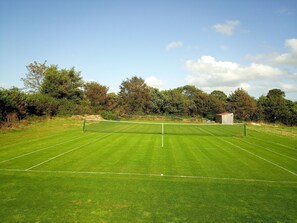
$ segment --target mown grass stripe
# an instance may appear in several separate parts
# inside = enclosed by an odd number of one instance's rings
[[[79,149],[96,142],[99,140],[108,136],[112,134],[107,134],[109,135],[101,136],[103,137],[96,138],[96,140],[89,142],[80,146],[76,147],[72,149],[57,155],[46,160],[30,167],[25,170],[27,171],[42,165],[61,156],[62,156],[71,152]]]
[[[295,151],[297,151],[297,146],[296,148],[297,142],[293,137],[291,137],[279,136],[275,134],[269,134],[265,132],[256,130],[255,131],[254,129],[249,131],[253,133],[251,133],[249,134],[250,138],[263,142],[274,145],[278,145],[283,147],[286,148],[291,149]],[[290,139],[290,141],[287,140]],[[292,142],[293,144],[293,145],[291,144]],[[289,143],[290,145],[287,144]],[[274,140],[271,140],[272,139]]]
[[[42,151],[48,149],[55,147],[59,145],[66,144],[66,143],[74,141],[81,138],[86,137],[84,136],[79,136],[81,137],[77,137],[73,139],[59,143],[43,148],[35,150],[34,151],[19,155],[5,160],[0,161],[0,163],[3,163],[13,160],[29,155]]]
[[[259,147],[264,149],[273,153],[287,158],[293,160],[297,161],[297,159],[287,155],[283,154],[267,148],[263,146],[253,143],[249,142],[245,140],[239,140],[241,141],[248,144],[253,145],[257,147]]]
[[[27,171],[33,169],[44,164],[64,155],[79,149],[91,144],[92,144],[100,140],[101,139],[106,138],[106,137],[111,135],[114,133],[110,133],[108,134],[98,138],[95,140],[90,142],[74,148],[72,149],[57,155],[46,160],[30,167],[25,170]]]
[[[269,163],[289,173],[295,176],[297,176],[297,173],[294,172],[271,161],[258,155],[243,148],[228,141],[220,138],[219,137],[215,137],[218,138],[222,141],[223,141],[240,149],[243,151],[244,151],[252,155]]]
[[[15,147],[17,145],[21,144],[25,144],[32,143],[40,141],[46,141],[47,139],[54,138],[61,135],[60,133],[58,134],[59,133],[47,136],[40,137],[36,137],[32,139],[16,142],[11,143],[1,146],[0,150],[2,150],[6,149],[10,147]]]

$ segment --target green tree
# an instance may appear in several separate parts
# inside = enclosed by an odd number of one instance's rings
[[[116,111],[117,108],[119,103],[119,99],[118,95],[112,92],[107,94],[106,105],[106,109],[110,111]]]
[[[234,114],[235,119],[240,120],[251,120],[256,110],[256,104],[255,100],[244,90],[242,89],[238,89],[230,95],[228,99],[227,109],[229,112],[233,112]]]
[[[96,82],[89,82],[85,84],[85,94],[87,98],[90,102],[92,106],[105,106],[107,101],[107,93],[109,89],[108,87],[100,84]]]
[[[296,126],[297,124],[297,102],[289,101],[291,100],[286,100],[287,102],[287,106],[289,110],[289,116],[286,123],[283,123],[291,126]]]
[[[224,109],[224,104],[217,98],[206,93],[199,89],[194,86],[188,85],[170,90],[164,92],[165,98],[165,109],[166,113],[170,114],[181,115],[191,116],[193,117],[198,115],[204,117],[212,119],[216,113],[222,112]]]
[[[171,115],[188,115],[188,103],[187,96],[181,92],[181,89],[175,88],[177,89],[172,89],[164,91],[165,100],[164,105],[164,112]]]
[[[208,95],[208,94],[199,89],[194,86],[187,85],[185,86],[180,88],[183,94],[187,96],[188,114],[191,116],[195,116],[197,115],[211,119],[213,119],[215,114],[218,113],[222,112],[224,109],[224,103],[218,98],[212,95]]]
[[[199,115],[199,110],[200,108],[197,102],[199,101],[199,98],[203,93],[204,92],[194,86],[190,85],[185,85],[185,86],[177,88],[181,93],[185,96],[183,100],[186,107],[183,112],[187,114],[189,116],[196,116],[198,113]]]
[[[209,119],[213,119],[216,113],[219,113],[223,111],[224,109],[224,107],[223,102],[222,102],[217,98],[207,94],[207,93],[200,91],[194,99],[194,102],[197,109],[196,111],[196,115],[199,115],[203,117],[207,117]]]
[[[151,102],[149,108],[149,112],[153,114],[162,114],[164,113],[164,109],[165,97],[163,92],[156,88],[150,88],[150,94]]]
[[[133,76],[133,77],[122,82],[120,86],[120,90],[119,95],[120,103],[126,114],[140,114],[147,113],[150,103],[150,90],[142,78],[135,76]]]
[[[41,93],[49,95],[54,98],[59,99],[65,98],[74,102],[77,103],[83,98],[83,82],[79,72],[75,71],[74,67],[68,70],[66,69],[59,70],[57,65],[52,65],[46,70],[44,80],[41,87]]]
[[[281,122],[285,124],[289,122],[288,121],[290,114],[287,104],[287,100],[285,98],[285,94],[282,90],[278,89],[273,89],[268,91],[267,98],[264,108],[266,120],[273,123],[276,122]]]
[[[223,102],[227,102],[227,98],[228,98],[226,94],[222,91],[218,90],[215,90],[211,92],[210,95],[217,98]]]
[[[265,119],[265,106],[267,102],[267,97],[265,96],[260,96],[256,102],[257,106],[256,105],[256,110],[252,119],[252,120],[259,121],[264,121]]]
[[[215,115],[219,113],[221,113],[225,111],[225,102],[219,99],[219,98],[212,95],[208,95],[209,104],[208,109],[207,115],[206,116],[210,119],[214,119]]]
[[[48,68],[46,65],[47,60],[46,62],[45,60],[44,63],[38,63],[35,61],[26,66],[28,73],[24,75],[27,77],[20,79],[23,81],[25,88],[34,93],[38,93],[41,91],[41,87],[45,76],[45,73]]]

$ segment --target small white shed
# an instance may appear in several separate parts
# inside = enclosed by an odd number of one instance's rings
[[[215,117],[215,121],[216,123],[225,124],[233,124],[234,117],[233,113],[223,112],[225,113],[217,114]]]

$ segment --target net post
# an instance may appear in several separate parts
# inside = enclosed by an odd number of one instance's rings
[[[83,123],[83,132],[85,132],[85,128],[86,120],[84,118]]]
[[[164,141],[164,124],[162,122],[162,147],[163,149]]]
[[[247,135],[246,123],[244,123],[244,137],[248,136]]]

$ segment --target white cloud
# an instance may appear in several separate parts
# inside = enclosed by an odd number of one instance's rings
[[[267,63],[269,63],[273,65],[288,65],[297,68],[297,39],[287,39],[285,42],[284,46],[286,47],[287,51],[288,52],[280,53],[276,52],[268,54],[248,55],[247,58],[252,61],[263,61]]]
[[[196,61],[190,60],[186,61],[186,68],[190,73],[186,79],[188,83],[203,87],[208,86],[240,86],[240,84],[253,80],[262,80],[274,78],[284,73],[284,72],[277,68],[261,64],[253,63],[245,67],[240,65],[240,64],[228,61],[217,61],[214,57],[208,56],[203,56]]]
[[[297,86],[292,84],[282,83],[280,83],[280,85],[281,89],[285,91],[285,92],[292,93],[290,92],[297,93]]]
[[[183,46],[183,42],[179,41],[172,41],[174,42],[170,42],[166,47],[167,52],[168,51],[174,49],[179,48]]]
[[[163,86],[163,81],[159,79],[158,79],[154,76],[149,76],[151,77],[146,78],[145,82],[148,86],[156,88],[161,88],[162,84]]]
[[[280,54],[277,54],[273,57],[272,57],[271,61],[277,64],[291,65],[297,67],[297,39],[289,39],[285,41],[285,45],[289,50],[289,52]]]
[[[228,36],[231,36],[236,28],[240,25],[240,21],[236,20],[232,20],[228,21],[224,22],[226,23],[216,24],[212,27],[215,31]]]
[[[285,46],[289,48],[290,49],[292,53],[297,54],[297,39],[289,39],[285,41]]]
[[[244,83],[240,83],[238,87],[243,89],[247,91],[249,91],[251,89],[251,85],[249,83],[243,82]]]
[[[214,90],[221,90],[228,94],[235,90],[237,88],[242,88],[249,92],[252,95],[258,97],[268,92],[268,90],[275,88],[279,88],[286,92],[291,94],[291,99],[296,100],[297,90],[297,75],[296,68],[288,69],[282,69],[274,64],[270,65],[258,62],[253,62],[246,66],[230,61],[220,61],[211,56],[203,56],[195,60],[188,60],[185,62],[185,66],[188,73],[186,80],[188,84],[194,85],[203,90],[209,93]],[[290,50],[290,56],[295,55],[297,42],[293,39],[286,41],[286,45]],[[273,58],[276,58],[275,54]]]

